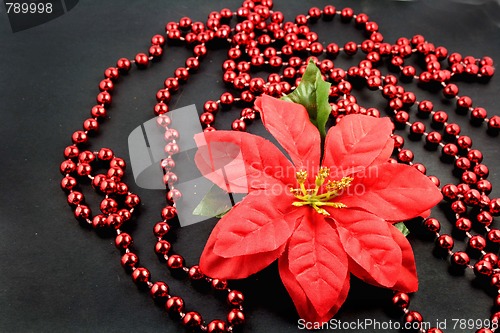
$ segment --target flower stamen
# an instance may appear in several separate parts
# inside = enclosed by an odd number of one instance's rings
[[[343,190],[351,185],[353,178],[349,177],[344,177],[340,180],[328,180],[325,186],[325,182],[329,176],[330,172],[329,168],[325,167],[321,167],[315,179],[315,189],[306,189],[305,184],[307,177],[307,171],[303,170],[296,172],[296,178],[300,188],[290,188],[290,191],[298,201],[294,201],[291,205],[298,207],[309,205],[314,208],[317,212],[323,215],[330,216],[329,212],[321,206],[337,208],[344,208],[348,206],[340,202],[329,201],[338,196]],[[326,192],[319,193],[322,189],[326,189]]]

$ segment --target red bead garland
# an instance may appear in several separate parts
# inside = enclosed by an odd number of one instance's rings
[[[500,290],[498,256],[485,250],[489,244],[500,243],[500,229],[491,228],[493,217],[500,215],[500,199],[488,198],[493,186],[487,179],[489,171],[479,150],[472,148],[472,138],[461,135],[460,125],[449,122],[446,111],[436,110],[431,100],[418,101],[414,93],[405,90],[395,75],[383,75],[377,68],[385,58],[401,74],[400,81],[416,80],[423,85],[440,84],[444,98],[455,99],[457,114],[469,114],[472,121],[485,123],[489,132],[496,133],[500,130],[500,116],[488,116],[486,109],[475,105],[470,97],[459,95],[459,87],[449,80],[461,77],[488,79],[494,74],[493,60],[489,57],[477,58],[448,52],[446,48],[434,45],[419,35],[398,39],[394,45],[385,42],[376,24],[364,13],[355,14],[351,8],[338,9],[328,5],[322,9],[314,7],[305,15],[298,15],[293,22],[285,22],[282,12],[272,10],[272,0],[245,1],[236,12],[226,9],[211,13],[206,23],[195,22],[186,17],[165,26],[166,35],[153,35],[148,53],[138,53],[133,60],[121,57],[115,66],[105,70],[96,99],[98,104],[91,109],[91,117],[84,121],[82,130],[75,131],[71,137],[73,143],[64,150],[65,161],[60,164],[60,171],[64,176],[60,186],[68,193],[67,202],[73,207],[75,217],[96,228],[108,227],[116,230],[115,246],[122,252],[121,263],[131,274],[134,282],[148,287],[152,298],[165,304],[166,311],[177,316],[188,329],[198,328],[208,332],[228,332],[245,321],[242,306],[244,297],[241,292],[229,289],[226,281],[204,276],[197,265],[187,267],[182,256],[172,253],[172,244],[165,239],[171,228],[168,222],[176,217],[176,202],[183,194],[174,186],[178,179],[172,170],[175,166],[174,155],[180,151],[177,141],[180,135],[171,125],[168,106],[173,94],[200,68],[203,57],[207,54],[207,42],[217,39],[228,43],[228,59],[222,64],[223,80],[232,88],[217,99],[205,101],[200,119],[205,131],[213,131],[219,109],[228,109],[237,104],[244,106],[239,117],[232,122],[232,130],[245,131],[258,114],[252,107],[255,97],[264,93],[279,97],[292,91],[298,84],[307,64],[311,59],[319,67],[325,79],[332,83],[330,94],[333,119],[338,122],[344,115],[357,113],[380,117],[380,110],[360,106],[352,94],[353,82],[360,79],[369,90],[380,91],[393,115],[392,119],[397,128],[408,128],[412,136],[425,138],[426,147],[440,150],[443,158],[452,160],[460,176],[460,183],[442,185],[442,194],[449,202],[455,218],[454,226],[466,236],[469,248],[481,254],[481,259],[472,265],[469,250],[452,252],[456,244],[451,234],[440,234],[441,224],[435,217],[424,220],[425,228],[436,235],[436,245],[449,254],[452,265],[473,270],[478,276],[490,278],[494,286]],[[125,171],[125,162],[106,147],[96,152],[79,150],[89,141],[88,133],[99,130],[99,121],[106,116],[119,75],[131,70],[133,62],[140,69],[146,68],[162,57],[166,42],[185,44],[193,49],[193,55],[164,82],[164,88],[157,91],[154,111],[159,126],[165,129],[165,150],[167,157],[161,162],[168,191],[166,197],[167,203],[161,212],[162,220],[153,227],[157,242],[153,250],[165,261],[169,270],[185,272],[190,280],[205,280],[215,290],[227,292],[227,300],[231,307],[226,322],[214,320],[206,324],[200,313],[193,311],[185,312],[183,298],[172,296],[165,282],[151,282],[150,270],[139,266],[139,258],[132,251],[134,238],[120,229],[131,217],[140,200],[121,180]],[[337,15],[344,24],[351,22],[370,36],[360,44],[350,41],[341,46],[331,43],[325,46],[317,41],[319,36],[308,27],[308,23],[320,19],[329,20]],[[81,177],[89,177],[95,190],[105,196],[99,206],[102,214],[92,215],[83,195],[77,189]],[[426,175],[426,166],[415,162],[414,152],[404,147],[404,137],[394,134],[395,156],[399,162],[409,164]],[[403,310],[405,323],[422,323],[423,319],[419,312],[409,310],[410,299],[405,293],[395,293],[393,303]],[[350,57],[363,52],[364,59],[347,70],[335,67],[333,61],[341,52]],[[423,57],[427,69],[418,74],[416,67],[404,63],[413,55]],[[264,67],[271,72],[267,80],[251,76],[251,71]],[[93,175],[97,161],[105,163],[107,172]],[[409,121],[412,106],[422,121]],[[241,20],[232,28],[226,23],[235,15]],[[470,233],[476,223],[486,236]],[[424,118],[430,118],[434,130],[429,132],[424,122]],[[441,181],[434,176],[428,176],[439,187]],[[423,332],[441,332],[436,327]],[[475,217],[468,215],[470,208],[474,208]],[[491,318],[496,320],[500,314],[496,313]]]

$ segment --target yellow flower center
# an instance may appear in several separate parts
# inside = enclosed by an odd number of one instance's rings
[[[321,167],[315,179],[315,189],[306,189],[305,184],[307,177],[307,171],[303,170],[296,172],[296,178],[300,188],[290,188],[290,191],[298,201],[294,201],[291,205],[298,207],[308,205],[314,208],[319,213],[325,215],[331,215],[322,206],[327,206],[337,208],[344,208],[347,206],[340,202],[330,201],[339,195],[342,190],[350,186],[354,178],[348,177],[344,177],[340,180],[328,180],[325,185],[326,180],[329,176],[330,172],[329,168]]]

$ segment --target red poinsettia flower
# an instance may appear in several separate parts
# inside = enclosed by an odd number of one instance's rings
[[[327,132],[321,164],[321,140],[318,130],[309,120],[307,110],[301,105],[283,101],[264,95],[256,103],[265,126],[287,153],[290,160],[272,143],[259,136],[241,132],[219,131],[200,134],[195,138],[199,147],[195,160],[203,174],[224,190],[249,194],[219,221],[209,238],[200,260],[200,267],[207,275],[230,279],[244,278],[261,270],[277,259],[281,278],[302,318],[312,322],[327,322],[339,309],[347,297],[350,283],[350,273],[370,284],[406,292],[415,292],[418,287],[413,251],[405,236],[392,224],[425,214],[442,199],[441,193],[428,178],[410,166],[388,162],[393,149],[392,124],[388,118],[379,119],[362,115],[348,115]]]

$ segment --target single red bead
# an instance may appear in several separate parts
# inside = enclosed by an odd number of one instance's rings
[[[85,205],[79,205],[75,208],[74,215],[77,219],[81,219],[85,220],[89,218],[91,215],[91,211],[89,207]]]
[[[404,149],[400,151],[398,155],[398,160],[404,163],[409,163],[414,160],[414,155],[412,151],[407,149]]]
[[[86,133],[83,131],[75,131],[72,135],[72,142],[75,144],[80,144],[84,143],[88,141],[88,137]]]
[[[237,307],[241,306],[244,300],[244,294],[237,290],[231,290],[228,294],[227,300],[229,304],[235,307]]]
[[[500,214],[500,198],[494,198],[493,200],[492,198],[489,204],[489,212],[494,216],[499,216]]]
[[[466,266],[470,263],[470,259],[469,255],[465,252],[461,251],[456,251],[451,257],[452,263],[458,266]]]
[[[116,67],[117,67],[119,71],[126,72],[128,72],[129,71],[131,67],[131,63],[129,59],[125,58],[120,58],[117,62]]]
[[[495,267],[497,266],[499,259],[497,255],[491,252],[490,252],[483,255],[482,260],[488,261],[489,262]],[[486,242],[484,239],[483,237],[484,242]]]
[[[500,229],[493,229],[488,232],[488,238],[491,242],[496,243],[500,243]]]
[[[432,132],[431,132],[427,135],[426,140],[429,143],[434,144],[438,144],[442,141],[442,137],[440,133],[435,131],[434,131]]]
[[[178,90],[179,88],[179,82],[177,78],[172,77],[165,79],[164,84],[165,88],[169,90],[174,92]]]
[[[457,96],[459,92],[458,86],[456,84],[450,83],[446,85],[443,90],[443,93],[446,98],[453,98]]]
[[[213,280],[212,278],[211,284],[212,288],[216,290],[223,290],[227,288],[227,281],[220,279],[214,278]]]
[[[84,130],[89,132],[92,131],[97,131],[99,127],[99,125],[96,119],[92,118],[89,118],[84,121],[83,126]]]
[[[476,184],[477,189],[482,193],[488,194],[491,193],[492,189],[492,185],[489,181],[485,179],[480,179]]]
[[[184,316],[182,320],[182,324],[188,329],[189,329],[193,330],[200,327],[203,322],[202,316],[197,312],[191,311],[192,312],[187,312]]]
[[[225,322],[224,322],[220,320],[212,320],[207,326],[207,332],[210,333],[226,333],[227,329]]]
[[[245,131],[246,129],[246,125],[244,121],[240,119],[236,119],[232,124],[232,129],[235,131]]]
[[[84,201],[84,195],[80,192],[76,191],[72,191],[72,192],[68,194],[67,199],[68,204],[73,205],[78,205]]]
[[[462,175],[461,180],[465,183],[471,185],[478,183],[477,182],[477,176],[474,172],[470,171],[465,171]]]
[[[482,66],[479,70],[480,75],[484,77],[489,78],[493,76],[495,72],[495,67],[487,65],[486,66]]]
[[[472,108],[472,100],[470,97],[466,96],[461,96],[457,101],[457,109],[469,109],[471,106]]]
[[[102,200],[100,204],[100,209],[104,214],[108,214],[115,213],[118,211],[118,205],[117,201],[111,198],[106,198]]]
[[[157,59],[162,56],[163,52],[163,50],[161,46],[159,45],[152,45],[149,49],[148,51],[150,56]]]
[[[184,309],[184,303],[183,299],[177,296],[172,296],[174,297],[169,298],[166,303],[165,306],[167,311],[171,314],[177,314],[181,313]]]
[[[439,232],[441,228],[440,222],[437,219],[433,218],[429,218],[425,220],[424,225],[426,228],[428,230],[432,232]]]
[[[420,102],[418,106],[418,110],[423,113],[429,113],[433,111],[433,104],[432,102],[427,100],[424,100]]]
[[[411,311],[407,313],[405,317],[405,322],[410,323],[420,323],[423,321],[423,317],[422,316],[419,312],[415,311]]]
[[[468,159],[472,162],[475,163],[481,163],[483,159],[483,155],[480,150],[475,149],[471,149],[467,154]]]
[[[454,241],[452,237],[449,235],[446,234],[439,236],[437,240],[437,244],[442,248],[447,250],[451,250],[452,249],[454,245]]]
[[[109,215],[108,216],[106,219],[106,225],[111,228],[118,229],[120,228],[124,221],[123,217],[118,214],[114,213]]]
[[[434,123],[439,124],[444,124],[448,119],[448,115],[443,111],[437,111],[433,114],[433,118],[432,119]]]
[[[422,135],[425,131],[426,129],[425,124],[424,124],[421,122],[414,122],[411,126],[410,130],[412,134]]]
[[[122,266],[126,268],[130,268],[134,267],[138,264],[139,260],[138,256],[135,254],[131,252],[127,252],[129,253],[125,253],[121,258],[121,262]]]
[[[467,208],[463,201],[457,200],[452,203],[451,206],[452,211],[457,214],[462,214],[466,212],[467,210]]]
[[[490,262],[483,260],[479,260],[474,266],[474,271],[477,276],[489,276],[492,274],[493,270],[493,266]]]
[[[474,235],[476,236],[471,237],[469,241],[469,246],[474,249],[481,251],[486,247],[486,241],[483,237],[479,235]]]
[[[466,231],[470,231],[472,227],[472,223],[470,219],[463,217],[460,218],[456,220],[455,225],[459,230]]]
[[[168,258],[167,263],[168,267],[172,269],[178,269],[184,267],[184,259],[182,256],[174,254]]]
[[[153,231],[155,237],[160,238],[164,237],[169,231],[170,230],[170,226],[165,222],[159,222],[155,224]]]
[[[464,136],[464,135],[457,138],[457,144],[460,148],[466,150],[464,149],[469,149],[472,145],[472,141],[470,137],[468,136]]]
[[[171,248],[171,244],[167,241],[163,240],[160,240],[156,243],[155,248],[155,253],[156,253],[163,256],[168,254]]]
[[[230,105],[234,102],[234,98],[232,94],[228,92],[224,92],[220,97],[220,103],[224,105]]]
[[[395,294],[392,299],[392,303],[396,306],[401,308],[404,309],[408,307],[410,303],[410,299],[408,295],[408,294],[400,292],[399,292]]]
[[[456,145],[450,143],[448,144],[447,144],[443,147],[442,152],[444,155],[451,156],[456,156],[458,153],[458,149]]]
[[[91,113],[92,117],[98,118],[102,118],[106,116],[107,112],[104,106],[99,105],[95,105],[91,110]]]
[[[200,280],[204,278],[205,277],[198,265],[195,265],[191,267],[188,272],[188,275],[191,280]]]
[[[134,57],[136,65],[140,68],[144,68],[149,64],[149,60],[148,56],[144,53],[139,53]]]
[[[205,125],[207,125],[212,124],[215,120],[215,118],[213,114],[208,112],[205,112],[200,115],[200,122]]]
[[[232,309],[228,314],[227,319],[229,324],[235,326],[237,326],[242,324],[245,322],[245,318],[244,314],[241,310],[237,309]]]
[[[189,78],[189,72],[186,68],[182,67],[178,67],[174,72],[175,77],[180,81],[183,82],[187,81]]]
[[[168,298],[169,294],[169,289],[168,285],[164,282],[160,281],[153,283],[149,292],[151,296],[154,300],[165,300]]]
[[[174,218],[176,215],[177,214],[176,209],[174,206],[167,206],[162,209],[161,215],[164,220],[168,220]]]
[[[62,179],[60,184],[62,189],[64,190],[71,191],[77,184],[76,179],[70,176],[67,176]]]
[[[464,194],[464,201],[467,205],[471,206],[475,206],[479,205],[481,199],[481,195],[479,191],[475,189],[471,189]]]
[[[490,118],[488,122],[488,127],[490,130],[494,130],[496,131],[500,129],[500,116],[495,115]]]
[[[131,236],[127,233],[121,233],[115,237],[115,246],[119,249],[127,249],[133,244],[133,240]]]
[[[455,200],[457,197],[459,193],[458,187],[453,184],[446,184],[442,189],[442,193],[445,199],[451,200]]]

